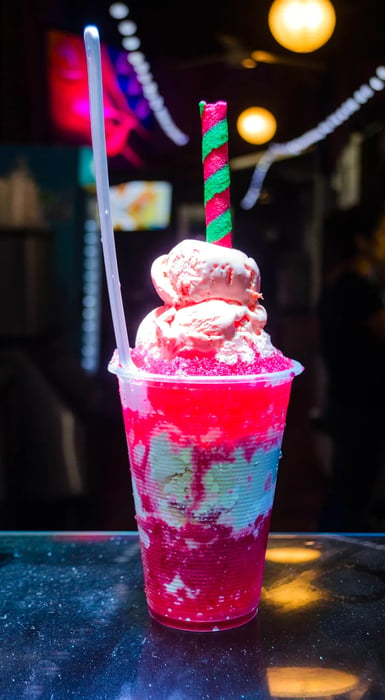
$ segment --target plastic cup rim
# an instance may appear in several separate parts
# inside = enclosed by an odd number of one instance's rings
[[[264,382],[268,381],[276,383],[283,381],[287,381],[302,373],[304,369],[303,365],[296,360],[292,360],[292,366],[286,369],[273,372],[266,372],[250,374],[228,375],[174,375],[150,373],[137,368],[133,363],[126,367],[119,365],[116,351],[108,366],[108,371],[115,375],[122,380],[141,380],[157,382],[173,383],[177,380],[180,383],[194,384],[201,383],[207,384],[212,383],[237,383]]]

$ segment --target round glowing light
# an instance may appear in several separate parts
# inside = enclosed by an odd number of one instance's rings
[[[139,51],[134,51],[127,56],[127,60],[137,69],[138,66],[142,65],[145,61],[145,57],[143,53]]]
[[[135,66],[136,73],[139,75],[140,74],[144,74],[149,72],[150,70],[150,66],[148,62],[146,61],[142,61],[144,62],[137,63]]]
[[[118,25],[118,30],[122,35],[127,36],[131,36],[135,34],[137,30],[137,26],[134,21],[128,20],[123,20],[125,21],[121,21]]]
[[[250,107],[242,112],[237,119],[237,128],[238,132],[243,139],[249,143],[256,145],[261,145],[271,140],[276,133],[277,123],[273,114],[265,108],[257,107]]]
[[[86,320],[82,322],[82,329],[87,332],[93,332],[98,330],[98,326],[96,320],[94,319],[92,320]]]
[[[92,357],[97,353],[97,349],[95,348],[94,344],[84,344],[81,351],[83,356],[88,358]]]
[[[83,272],[83,280],[85,284],[90,283],[95,283],[99,281],[99,271],[96,269],[92,270],[87,270]]]
[[[360,86],[358,90],[354,92],[353,96],[357,102],[361,104],[365,104],[368,100],[369,98],[373,96],[373,91],[369,86],[364,84]]]
[[[136,49],[138,49],[140,45],[140,41],[138,37],[134,36],[130,37],[124,37],[122,41],[122,44],[125,49],[129,51],[136,51]]]
[[[380,91],[384,89],[385,85],[383,81],[379,78],[375,76],[374,76],[370,79],[369,83],[371,88],[376,91]]]
[[[269,11],[268,22],[271,33],[278,43],[291,51],[301,53],[308,53],[316,50],[326,43],[332,35],[336,24],[336,17],[334,8],[330,0],[274,0]]]
[[[243,58],[241,62],[242,66],[247,69],[251,69],[255,68],[257,64],[255,60],[252,58]]]
[[[164,109],[164,98],[159,95],[158,95],[154,97],[150,97],[149,101],[150,103],[151,109],[155,112],[160,111]]]
[[[137,76],[139,81],[143,86],[147,84],[147,85],[152,83],[153,82],[153,78],[151,73],[138,73]]]
[[[93,282],[94,281],[88,282],[84,281],[83,287],[83,291],[85,295],[90,295],[88,296],[96,295],[98,290],[98,288],[97,283]]]
[[[86,258],[84,261],[83,266],[85,270],[94,270],[98,268],[99,266],[99,262],[97,258]]]
[[[281,698],[307,698],[328,697],[348,692],[352,690],[357,686],[359,679],[356,675],[331,668],[313,667],[273,667],[267,669],[267,678],[269,690],[272,697]]]
[[[147,98],[158,96],[157,95],[159,94],[159,90],[157,85],[155,82],[151,82],[151,83],[143,85],[143,91]]]
[[[320,557],[320,551],[318,550],[302,547],[276,547],[272,548],[268,548],[266,554],[266,560],[278,563],[284,563],[299,564],[316,560]]]
[[[118,20],[120,19],[124,19],[129,13],[129,8],[123,3],[117,2],[110,5],[109,9],[109,13],[113,18]]]
[[[85,320],[92,320],[96,318],[97,318],[97,311],[95,307],[84,307],[82,311],[82,318]]]

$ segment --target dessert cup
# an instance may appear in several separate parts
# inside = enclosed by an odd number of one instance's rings
[[[267,540],[287,410],[293,378],[303,370],[302,366],[294,361],[289,369],[277,372],[248,375],[214,376],[178,376],[149,374],[134,367],[122,368],[115,353],[108,369],[117,376],[126,432],[148,608],[152,617],[168,626],[185,630],[212,631],[237,627],[252,619],[258,612]]]

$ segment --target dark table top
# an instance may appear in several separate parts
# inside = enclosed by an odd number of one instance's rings
[[[260,610],[255,620],[236,630],[216,633],[190,633],[165,628],[149,618],[145,601],[137,533],[0,533],[1,594],[0,599],[0,697],[9,700],[37,699],[56,700],[67,698],[98,700],[215,700],[319,697],[346,700],[377,700],[385,696],[385,536],[293,535],[270,535]]]

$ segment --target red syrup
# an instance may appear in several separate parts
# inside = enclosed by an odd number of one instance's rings
[[[246,378],[239,383],[221,382],[190,383],[179,381],[130,380],[130,391],[121,393],[136,500],[137,521],[140,535],[147,601],[152,616],[170,626],[190,630],[210,630],[236,627],[256,615],[259,601],[277,465],[290,391],[291,377],[273,386],[267,376],[265,382],[255,383]],[[216,469],[223,470],[223,482],[211,484],[209,475]],[[259,499],[267,493],[272,499],[265,501]]]
[[[134,364],[140,369],[150,373],[178,376],[185,375],[225,376],[236,375],[245,375],[276,372],[288,369],[293,366],[293,361],[283,355],[281,351],[274,349],[271,355],[267,357],[261,357],[257,353],[253,362],[249,363],[238,360],[233,364],[222,362],[212,357],[201,356],[187,351],[169,360],[151,357],[144,349],[134,348],[131,354]]]
[[[151,614],[157,619],[177,628],[208,630],[227,628],[237,626],[252,618],[257,612],[262,581],[266,545],[269,528],[270,512],[264,517],[260,516],[246,534],[235,538],[232,534],[230,528],[222,527],[215,523],[195,524],[189,523],[178,531],[154,519],[154,524],[151,528],[152,551],[144,549],[143,554],[147,598]],[[191,550],[186,544],[194,541],[194,546]],[[178,588],[179,581],[184,583]]]

